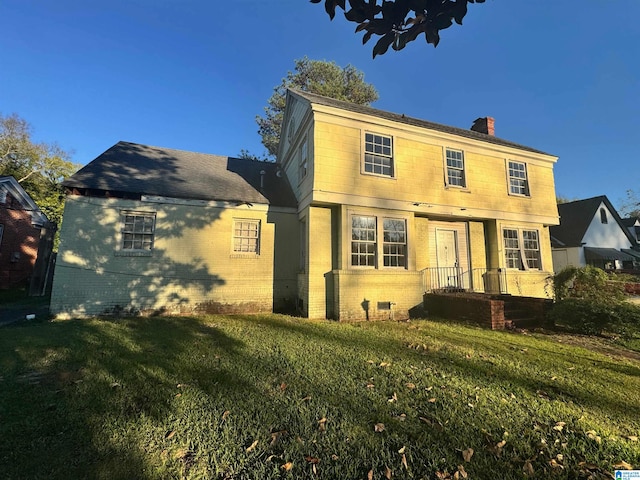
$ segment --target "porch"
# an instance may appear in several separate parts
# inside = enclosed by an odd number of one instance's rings
[[[506,273],[506,269],[487,269],[483,268],[465,269],[457,267],[444,267],[426,268],[420,271],[422,276],[423,292],[466,292],[496,294],[509,294]]]

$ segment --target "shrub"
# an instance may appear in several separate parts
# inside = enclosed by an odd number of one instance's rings
[[[611,282],[607,274],[603,270],[590,266],[580,268],[568,267],[554,276],[553,283],[556,302],[550,314],[554,324],[566,326],[577,332],[593,335],[599,335],[604,330],[620,333],[638,329],[640,313],[640,308],[625,302],[624,284],[620,282]]]

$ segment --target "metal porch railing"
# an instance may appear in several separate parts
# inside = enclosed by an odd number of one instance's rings
[[[464,271],[461,267],[440,267],[436,268],[427,268],[422,270],[423,292],[440,291],[463,291],[481,293],[504,294],[508,293],[506,277],[506,271],[503,269],[489,269],[477,268]]]

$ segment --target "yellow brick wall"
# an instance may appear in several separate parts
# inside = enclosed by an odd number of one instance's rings
[[[332,270],[332,212],[331,208],[315,207],[310,207],[307,212],[308,238],[308,261],[308,294],[306,299],[303,298],[307,316],[311,318],[327,318],[327,282],[325,275]]]
[[[334,291],[335,311],[340,321],[383,320],[393,319],[397,320],[409,318],[411,310],[422,308],[422,275],[416,271],[351,270],[334,270],[331,274]],[[378,304],[392,302],[390,311]]]
[[[454,138],[443,139],[426,132],[422,135],[404,132],[401,125],[395,128],[388,125],[379,126],[325,116],[321,120],[316,119],[314,124],[315,164],[313,188],[318,191],[372,197],[382,202],[386,199],[407,203],[407,208],[416,203],[425,203],[450,207],[452,213],[457,216],[467,216],[462,209],[481,208],[488,211],[512,214],[557,216],[552,162],[548,160],[534,159],[528,153],[505,148],[500,152],[495,145],[477,141],[470,145]],[[391,136],[393,140],[393,151],[395,171],[394,179],[363,173],[364,137],[365,131]],[[463,150],[467,188],[445,187],[445,167],[444,152],[446,147]],[[530,191],[529,197],[510,195],[508,190],[507,159],[526,162]]]
[[[165,309],[169,312],[187,313],[195,310],[244,311],[271,311],[275,303],[293,302],[296,286],[297,258],[292,259],[286,247],[274,247],[277,240],[284,240],[297,250],[297,215],[293,213],[272,213],[258,207],[221,208],[217,206],[195,206],[69,196],[66,202],[51,302],[51,313],[73,315],[94,315],[120,310],[144,311]],[[152,256],[123,256],[119,251],[120,213],[122,209],[137,211],[156,212],[156,231]],[[260,251],[258,255],[237,254],[232,251],[233,219],[260,219]],[[276,259],[279,266],[273,271]]]

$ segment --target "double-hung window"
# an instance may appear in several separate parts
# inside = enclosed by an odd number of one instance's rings
[[[462,188],[466,187],[466,182],[464,166],[464,155],[461,150],[446,149],[447,184],[450,186],[462,187]]]
[[[513,161],[509,160],[508,163],[509,191],[510,194],[516,195],[529,196],[529,187],[526,164],[522,162]]]
[[[390,177],[394,177],[394,168],[392,138],[389,136],[367,132],[365,135],[365,145],[364,172]]]
[[[541,260],[539,235],[537,230],[531,230],[508,228],[503,229],[503,241],[505,256],[506,267],[521,270],[541,270]]]
[[[156,214],[153,212],[142,212],[122,211],[121,246],[121,251],[140,252],[151,252],[154,244]]]
[[[352,215],[351,220],[351,267],[366,267],[375,268],[379,266],[378,258],[382,258],[382,266],[406,268],[407,250],[407,243],[406,220],[394,218],[379,218],[375,216],[368,216]],[[382,242],[378,241],[381,237]]]
[[[259,254],[260,242],[260,220],[244,219],[234,219],[233,250],[235,253],[252,254]]]

